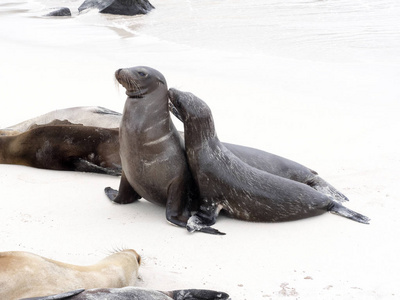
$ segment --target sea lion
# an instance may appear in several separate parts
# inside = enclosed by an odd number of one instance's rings
[[[359,222],[368,224],[369,218],[350,210],[326,195],[319,192],[302,183],[280,177],[253,167],[244,162],[218,140],[211,111],[205,102],[190,93],[185,93],[174,89],[170,89],[169,98],[177,110],[184,123],[185,145],[187,157],[192,174],[198,187],[201,201],[199,210],[188,220],[187,229],[191,232],[213,225],[220,211],[224,210],[230,217],[242,220],[261,222],[274,222],[295,220],[318,215],[329,211]]]
[[[28,130],[35,125],[48,125],[55,120],[66,121],[73,124],[78,124],[88,126],[107,128],[118,128],[121,120],[122,114],[106,108],[98,106],[81,106],[79,107],[74,107],[56,110],[50,112],[27,120],[0,130],[0,135],[14,135],[19,134]]]
[[[187,163],[181,139],[170,117],[168,109],[168,90],[166,81],[163,75],[158,71],[148,67],[141,66],[130,68],[120,69],[115,72],[115,76],[118,81],[126,90],[127,97],[120,126],[119,137],[121,163],[123,171],[118,192],[109,187],[105,188],[105,192],[109,199],[117,203],[125,204],[134,202],[142,197],[153,203],[166,206],[166,217],[168,221],[181,227],[185,227],[191,211],[197,208],[193,192],[195,188]]]
[[[303,183],[328,196],[337,201],[341,202],[348,201],[347,197],[318,175],[319,174],[315,171],[298,163],[280,156],[257,149],[240,145],[221,142],[223,145],[244,162],[258,169],[278,176]],[[170,110],[179,120],[183,122],[178,110],[170,103]],[[170,91],[171,94],[178,93],[184,93],[172,88]],[[185,135],[182,133],[183,139]]]
[[[22,299],[25,300],[53,300],[60,299],[83,300],[101,299],[116,300],[130,300],[134,299],[147,300],[225,300],[230,299],[227,293],[209,290],[200,290],[192,289],[168,291],[168,292],[132,287],[125,287],[123,288],[106,289],[104,288],[87,290],[81,289],[56,295]]]
[[[112,254],[95,264],[87,266],[80,266],[68,264],[42,257],[38,255],[27,252],[13,251],[0,253],[0,298],[9,300],[62,293],[77,289],[110,288],[118,288],[133,285],[137,278],[141,259],[135,250],[127,249]]]
[[[270,173],[306,184],[338,201],[348,201],[347,197],[323,179],[314,171],[296,162],[261,150],[235,144],[223,143],[229,150],[245,162],[252,166]],[[83,106],[63,109],[54,111],[25,121],[7,128],[0,130],[0,135],[14,135],[19,134],[28,130],[37,124],[42,125],[50,125],[57,119],[75,124],[79,124],[104,128],[118,128],[122,118],[122,114],[106,108],[96,106],[88,107]],[[115,158],[115,161],[108,163],[112,166],[120,166],[119,147],[118,140],[113,146],[117,154],[109,157]],[[51,144],[55,145],[59,142],[59,138],[49,136],[46,140]],[[105,174],[116,175],[121,175],[120,169],[115,169],[111,166],[111,172]],[[179,119],[179,115],[174,107],[170,105],[170,109]],[[84,168],[84,172],[92,172],[91,168]],[[113,137],[108,143],[115,143]],[[179,132],[182,138],[184,137],[183,132]],[[98,172],[96,167],[93,171]]]
[[[70,124],[66,121],[58,121],[56,120],[48,125],[41,126],[32,126],[32,129],[17,135],[5,136],[0,136],[0,163],[5,164],[16,164],[45,169],[90,172],[114,175],[121,175],[121,166],[118,151],[118,129],[110,129]]]

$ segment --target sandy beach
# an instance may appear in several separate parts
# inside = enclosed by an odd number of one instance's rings
[[[118,68],[145,65],[155,68],[164,74],[170,87],[192,92],[207,102],[212,110],[220,140],[254,147],[292,159],[313,169],[350,199],[346,206],[371,218],[371,225],[364,225],[327,213],[321,216],[293,222],[277,223],[251,223],[220,217],[214,227],[226,233],[225,237],[197,233],[191,234],[166,222],[165,208],[156,206],[143,199],[134,204],[118,205],[110,203],[103,192],[104,186],[118,188],[119,178],[104,175],[42,170],[22,166],[0,165],[0,183],[2,194],[0,201],[0,251],[28,251],[57,260],[77,264],[92,264],[117,248],[134,248],[144,258],[137,286],[162,290],[197,288],[221,290],[238,300],[277,299],[397,299],[400,295],[399,279],[400,225],[399,217],[400,140],[398,136],[400,103],[400,58],[391,55],[374,54],[377,50],[355,56],[342,51],[338,62],[327,58],[314,60],[259,53],[249,53],[180,44],[170,40],[132,33],[107,24],[113,22],[111,17],[91,13],[71,18],[39,18],[41,6],[22,2],[0,6],[0,97],[1,101],[0,128],[6,127],[55,109],[77,106],[99,105],[121,112],[125,101],[124,88],[116,86],[113,75]],[[161,1],[152,1],[161,14],[168,6]],[[174,118],[176,126],[182,130],[181,124]]]

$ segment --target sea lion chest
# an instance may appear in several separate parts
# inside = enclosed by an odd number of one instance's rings
[[[177,131],[171,120],[168,112],[166,95],[165,99],[156,95],[146,95],[146,97],[138,99],[128,98],[126,102],[120,128],[120,152],[122,168],[129,183],[139,195],[151,202],[164,205],[167,199],[168,189],[172,182],[178,177],[184,176],[185,172],[187,172],[186,167],[184,151]]]

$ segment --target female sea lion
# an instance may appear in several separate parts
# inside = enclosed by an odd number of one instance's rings
[[[188,160],[191,171],[199,190],[201,202],[200,210],[189,219],[187,229],[192,232],[214,224],[220,211],[224,209],[230,217],[242,220],[262,222],[273,222],[295,220],[318,215],[329,211],[359,222],[368,224],[369,218],[346,208],[329,197],[301,183],[274,175],[250,166],[235,155],[219,141],[215,129],[211,111],[207,104],[192,94],[180,92],[174,89],[170,89],[169,97],[172,103],[178,111],[184,123],[185,145]]]
[[[24,165],[44,169],[59,170],[78,171],[99,173],[113,175],[121,175],[121,168],[118,150],[118,129],[110,129],[78,125],[70,124],[66,121],[58,121],[56,120],[48,125],[40,126],[35,126],[31,129],[18,135],[4,136],[0,136],[0,164],[13,164]]]
[[[118,192],[108,187],[104,190],[109,199],[117,203],[131,203],[142,197],[153,203],[166,206],[166,217],[169,222],[185,228],[191,210],[196,210],[196,204],[192,193],[195,189],[186,159],[181,139],[170,117],[168,109],[168,90],[166,80],[160,72],[151,68],[142,66],[117,70],[115,76],[118,81],[126,90],[127,98],[123,112],[119,133],[120,154],[123,171]]]
[[[225,300],[230,299],[227,293],[209,290],[200,290],[192,289],[168,291],[167,292],[133,287],[125,287],[123,288],[104,289],[106,288],[86,290],[82,289],[61,294],[42,297],[28,298],[22,300],[53,300],[60,299],[83,300],[90,300],[97,299],[101,300],[105,299],[110,300],[130,300],[134,299],[143,300]]]
[[[122,114],[100,106],[81,106],[79,107],[74,107],[55,110],[50,112],[24,121],[6,128],[0,129],[0,136],[5,135],[15,135],[27,131],[36,125],[48,125],[55,120],[66,121],[73,124],[106,128],[118,128],[120,123]]]
[[[80,266],[63,263],[42,257],[31,253],[15,251],[0,253],[0,298],[10,300],[30,297],[34,297],[62,293],[81,288],[83,289],[104,288],[118,288],[133,285],[137,278],[141,259],[135,250],[128,249],[110,255],[104,259],[93,265],[85,266]]]

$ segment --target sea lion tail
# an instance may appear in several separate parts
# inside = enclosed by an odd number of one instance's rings
[[[339,203],[331,201],[333,202],[328,206],[327,210],[331,212],[340,216],[345,217],[354,221],[365,224],[369,224],[370,218],[367,217],[361,214],[351,210],[347,208]]]

